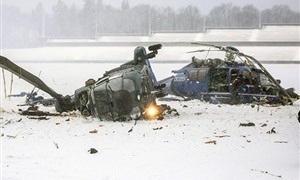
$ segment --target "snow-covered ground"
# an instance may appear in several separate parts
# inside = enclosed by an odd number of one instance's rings
[[[77,114],[60,117],[49,117],[49,120],[34,120],[17,114],[18,108],[12,101],[6,102],[5,112],[1,114],[1,146],[2,154],[1,159],[2,171],[1,175],[3,179],[153,179],[252,179],[271,180],[276,179],[299,180],[299,124],[297,120],[297,114],[300,106],[299,101],[292,106],[273,107],[267,106],[256,106],[252,108],[250,104],[237,106],[221,105],[215,105],[194,100],[190,101],[169,102],[157,101],[161,103],[165,103],[177,109],[180,116],[166,116],[164,120],[141,120],[134,126],[135,121],[123,122],[114,122],[100,121],[95,118],[84,118]],[[239,124],[249,122],[255,123],[254,127],[244,127]],[[99,153],[91,154],[87,151],[94,147]],[[55,111],[52,107],[44,110]],[[276,133],[268,133],[274,128]],[[132,132],[128,131],[133,127]]]
[[[16,105],[23,102],[25,98],[2,98],[2,106],[0,110],[1,146],[1,178],[6,180],[25,179],[184,179],[251,179],[260,180],[277,179],[296,180],[300,179],[299,125],[297,118],[297,114],[300,109],[300,101],[295,102],[294,105],[273,107],[267,105],[261,106],[248,104],[235,106],[210,104],[196,100],[190,101],[158,101],[159,104],[168,104],[179,112],[180,116],[165,116],[165,120],[141,120],[134,126],[135,121],[123,122],[114,122],[100,121],[95,118],[84,118],[77,113],[59,117],[48,117],[50,120],[35,120],[18,114],[18,109],[27,109]],[[101,77],[105,70],[115,67],[118,63],[90,63],[86,64],[48,63],[20,63],[21,66],[37,75],[41,72],[40,77],[56,91],[63,94],[72,94],[76,88],[84,85],[84,80]],[[276,78],[280,78],[284,87],[295,87],[299,94],[299,65],[267,65],[266,67]],[[152,64],[158,79],[171,75],[171,70],[180,68],[184,64]],[[12,93],[30,92],[33,86],[14,76]],[[5,72],[7,91],[9,93],[10,73]],[[240,124],[251,122],[256,126],[248,127],[239,126]],[[54,112],[54,107],[39,107],[43,110]],[[97,149],[98,153],[92,155],[87,151],[93,148]],[[39,91],[39,95],[48,96],[44,93]],[[273,129],[276,133],[268,133]]]

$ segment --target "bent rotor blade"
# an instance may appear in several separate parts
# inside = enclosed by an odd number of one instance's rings
[[[63,99],[61,94],[59,94],[52,89],[44,83],[41,79],[24,69],[20,67],[8,59],[2,56],[0,56],[0,67],[9,71],[36,87],[44,91],[50,95],[58,100],[62,100]]]

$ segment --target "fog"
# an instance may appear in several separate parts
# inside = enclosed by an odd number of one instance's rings
[[[29,0],[25,1],[17,0],[12,0],[8,1],[1,1],[1,36],[2,48],[13,48],[34,47],[43,45],[46,40],[50,38],[79,39],[85,38],[92,39],[105,35],[149,35],[155,32],[203,32],[208,28],[261,28],[261,24],[299,24],[300,20],[299,7],[299,3],[297,0],[253,1],[223,1],[219,0],[205,1],[196,1],[188,0],[180,2],[168,0],[164,1],[148,1],[144,0],[140,1],[126,0],[111,1],[105,0],[87,0],[83,1],[65,0],[49,1]]]
[[[131,6],[135,6],[141,4],[148,4],[154,6],[168,6],[174,8],[179,8],[184,6],[193,5],[199,8],[202,13],[207,14],[214,7],[221,4],[228,3],[232,3],[239,6],[243,6],[249,4],[256,6],[259,10],[270,8],[275,5],[282,5],[280,4],[288,5],[294,11],[298,11],[299,13],[300,8],[299,1],[297,0],[249,0],[212,0],[208,1],[200,0],[184,0],[186,1],[178,0],[130,0],[128,1]],[[58,0],[25,0],[27,1],[21,0],[1,0],[3,4],[12,5],[19,7],[22,11],[29,11],[35,7],[41,1],[45,7],[48,11],[52,11],[52,6],[56,4]],[[121,6],[122,0],[102,0],[103,3],[110,5],[116,8],[120,8]],[[84,0],[63,0],[67,5],[71,6],[73,3],[79,7],[82,7],[84,3]]]

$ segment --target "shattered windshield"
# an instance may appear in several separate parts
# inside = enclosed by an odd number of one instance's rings
[[[135,87],[134,82],[130,79],[125,79],[121,77],[113,79],[111,79],[108,84],[109,88],[113,91],[125,90],[129,92],[133,92],[135,91]]]
[[[261,73],[260,76],[260,81],[262,86],[271,86],[275,84],[270,81],[270,80],[265,74]]]

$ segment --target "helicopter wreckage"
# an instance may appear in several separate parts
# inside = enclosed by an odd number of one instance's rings
[[[203,58],[192,57],[192,62],[178,70],[173,70],[174,75],[159,81],[158,84],[163,85],[162,93],[181,97],[185,99],[199,99],[215,103],[237,104],[242,103],[255,103],[284,104],[291,104],[294,100],[299,99],[299,95],[295,94],[293,88],[285,89],[280,86],[280,80],[275,80],[269,72],[264,68],[260,62],[253,57],[240,52],[237,48],[229,46],[225,47],[207,44],[193,43],[192,44],[203,46],[207,46],[209,48],[187,52],[190,53],[205,53]]]
[[[144,47],[138,46],[134,51],[134,59],[118,67],[108,71],[98,80],[90,79],[86,81],[84,86],[75,90],[74,95],[61,95],[46,85],[41,79],[15,64],[5,57],[0,56],[0,66],[18,76],[31,84],[35,87],[42,90],[54,98],[47,102],[54,102],[55,108],[57,112],[53,115],[59,115],[59,113],[79,110],[83,116],[91,116],[99,118],[101,120],[109,120],[118,121],[136,119],[163,119],[163,113],[179,115],[176,109],[172,109],[166,105],[156,105],[157,97],[162,99],[167,95],[174,95],[188,99],[199,99],[216,103],[223,103],[234,104],[259,102],[257,103],[290,104],[300,96],[293,92],[292,88],[286,90],[280,86],[280,82],[274,79],[266,69],[254,58],[241,52],[237,49],[229,46],[225,47],[203,44],[197,44],[208,46],[209,49],[193,51],[188,53],[202,52],[206,52],[205,58],[201,59],[193,57],[192,62],[180,69],[172,72],[176,75],[157,81],[149,60],[155,57],[162,45],[158,44],[148,47],[149,53],[147,53]],[[213,52],[220,52],[225,53],[225,57],[222,59],[214,57],[208,57]],[[31,106],[40,101],[28,103]],[[24,112],[24,115],[31,115],[31,112]]]
[[[79,110],[83,116],[93,116],[103,120],[110,120],[117,121],[146,118],[158,118],[166,110],[174,111],[169,106],[156,104],[156,98],[159,92],[155,91],[154,90],[156,79],[150,64],[149,59],[154,58],[163,45],[157,44],[148,47],[149,53],[146,53],[145,47],[139,46],[134,51],[134,59],[116,68],[106,72],[103,76],[97,80],[91,79],[87,80],[84,86],[76,90],[75,91],[74,95],[61,95],[46,85],[41,79],[15,64],[5,57],[0,56],[0,67],[1,67],[13,73],[38,88],[44,91],[54,98],[55,110],[60,113],[70,111]]]

